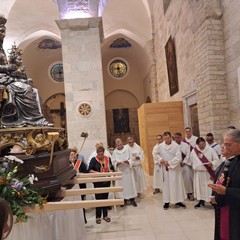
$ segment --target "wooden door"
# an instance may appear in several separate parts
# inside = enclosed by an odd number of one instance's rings
[[[177,132],[184,134],[184,125],[183,110],[183,106],[182,102],[178,101],[179,102],[150,103],[145,103],[138,109],[139,129],[140,140],[140,144],[144,151],[145,155],[144,167],[145,171],[151,175],[153,174],[153,169],[154,167],[152,155],[152,150],[156,142],[156,135],[162,134],[166,131],[170,131],[173,134]]]

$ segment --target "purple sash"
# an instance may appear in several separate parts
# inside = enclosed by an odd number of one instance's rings
[[[210,175],[212,180],[214,181],[215,177],[215,173],[213,169],[208,165],[205,165],[205,163],[209,163],[208,159],[195,147],[194,150],[196,154],[200,160],[204,165],[204,166],[207,170]]]
[[[190,146],[190,153],[194,147],[188,142],[187,142],[185,138],[182,140],[182,141],[186,143]]]

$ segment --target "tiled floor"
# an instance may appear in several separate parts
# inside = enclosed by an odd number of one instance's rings
[[[86,224],[87,240],[97,240],[101,239],[112,240],[186,240],[213,240],[214,224],[214,212],[210,205],[203,209],[194,209],[194,205],[196,202],[185,201],[187,209],[174,208],[172,205],[167,211],[162,209],[162,194],[153,195],[150,184],[147,190],[143,199],[137,199],[138,207],[135,208],[130,205],[123,208],[118,207],[108,212],[111,219],[111,223],[102,222],[102,224],[97,225],[95,222],[95,210],[91,209],[87,209],[87,215],[88,223]],[[147,177],[149,183],[151,183],[151,177]]]

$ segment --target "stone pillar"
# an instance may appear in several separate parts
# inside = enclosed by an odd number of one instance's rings
[[[158,101],[158,94],[157,75],[156,65],[155,44],[155,29],[154,22],[154,18],[152,15],[151,19],[152,25],[152,39],[147,42],[145,46],[145,50],[149,58],[149,70],[150,68],[149,74],[151,90],[151,99],[153,103],[159,102]]]
[[[225,77],[225,65],[224,42],[222,19],[222,13],[220,1],[210,0],[203,0],[198,2],[192,1],[192,9],[196,11],[195,18],[196,22],[195,31],[196,54],[195,58],[197,71],[196,78],[197,96],[200,131],[201,136],[203,136],[208,132],[212,132],[218,140],[220,139],[222,134],[226,129],[229,122],[229,115],[227,91],[227,85]]]
[[[156,64],[155,55],[155,51],[154,40],[152,39],[148,41],[145,46],[145,50],[148,56],[149,60],[149,64],[148,69],[149,67],[149,71],[148,75],[150,80],[151,94],[151,99],[153,103],[159,102],[158,101],[158,96],[157,79]]]
[[[91,18],[65,19],[56,21],[61,31],[62,43],[62,49],[64,73],[64,81],[66,100],[67,129],[69,145],[71,147],[76,146],[79,148],[82,142],[83,138],[80,136],[82,132],[87,132],[89,135],[81,153],[87,158],[94,149],[96,141],[99,140],[103,142],[105,147],[107,146],[106,124],[105,111],[105,104],[102,72],[101,49],[102,23],[102,19],[97,17],[98,18]]]

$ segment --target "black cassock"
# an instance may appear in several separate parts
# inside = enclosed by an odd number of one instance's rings
[[[215,240],[221,240],[220,235],[220,207],[227,206],[229,206],[229,230],[230,234],[229,239],[232,240],[240,240],[240,156],[235,156],[231,161],[227,175],[229,179],[229,181],[228,185],[226,189],[226,195],[219,195],[215,193],[214,194],[216,198],[217,205],[215,207]],[[221,173],[225,163],[223,162],[219,167],[216,173],[217,178]]]

